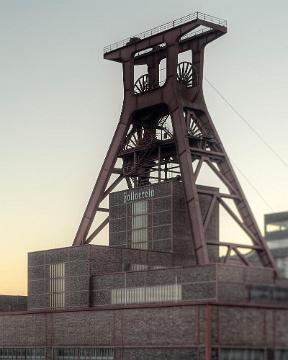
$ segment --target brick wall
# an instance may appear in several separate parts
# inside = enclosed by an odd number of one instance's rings
[[[87,245],[82,247],[72,247],[35,252],[28,254],[28,307],[30,310],[35,309],[45,309],[50,307],[50,277],[49,268],[50,264],[65,263],[65,307],[89,307],[91,300],[90,292],[91,284],[91,277],[97,275],[116,273],[131,269],[132,265],[144,265],[148,268],[161,267],[166,267],[170,268],[174,266],[186,265],[190,265],[193,261],[189,255],[181,254],[174,255],[170,253],[143,251],[145,250],[117,248],[102,246]]]
[[[148,205],[148,250],[165,251],[185,254],[189,254],[193,258],[195,264],[193,243],[182,182],[174,181],[167,182],[142,187],[132,190],[128,190],[112,193],[109,197],[109,242],[110,246],[125,247],[131,247],[132,225],[132,205],[136,200],[126,200],[133,192],[138,194],[147,193],[153,191],[153,196],[146,198]],[[206,234],[208,241],[219,242],[219,207],[216,203],[206,230]],[[217,188],[198,186],[200,205],[203,219],[205,219],[212,198],[209,192],[217,192]],[[211,253],[215,259],[215,246]]]
[[[16,296],[4,295],[0,295],[0,311],[25,311],[27,308],[27,297],[25,296]]]
[[[48,347],[76,346],[115,347],[128,353],[126,359],[134,359],[135,351],[139,354],[154,351],[175,351],[175,349],[186,349],[203,348],[207,342],[211,343],[211,347],[217,349],[218,347],[275,348],[288,349],[288,334],[287,330],[288,316],[288,308],[279,309],[266,307],[231,306],[217,305],[175,305],[171,306],[112,309],[81,311],[8,315],[9,314],[0,314],[0,347],[17,346],[27,347],[31,346]]]

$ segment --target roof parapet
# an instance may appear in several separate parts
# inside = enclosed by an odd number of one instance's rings
[[[114,43],[104,47],[104,54],[114,51],[125,46],[130,43],[140,41],[152,36],[177,27],[179,26],[198,19],[202,20],[219,25],[227,29],[227,21],[223,19],[212,16],[208,14],[202,13],[197,11],[191,14],[185,16],[166,23],[149,30],[143,32],[137,35],[132,36],[123,40]]]

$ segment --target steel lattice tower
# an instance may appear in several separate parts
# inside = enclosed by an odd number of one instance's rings
[[[207,44],[225,34],[227,30],[226,21],[197,12],[107,47],[104,50],[104,58],[121,63],[123,68],[124,98],[120,119],[73,244],[75,246],[87,244],[98,234],[109,221],[108,217],[101,225],[88,236],[95,214],[108,211],[100,206],[105,197],[124,179],[129,189],[152,183],[163,181],[172,176],[183,182],[192,235],[197,263],[201,265],[210,263],[208,247],[226,247],[225,263],[232,253],[241,260],[243,264],[249,265],[249,260],[241,254],[244,248],[256,254],[263,266],[272,268],[276,271],[271,255],[262,237],[253,215],[215,127],[208,112],[203,95],[203,77],[204,51]],[[251,240],[251,245],[247,245],[225,242],[211,243],[206,239],[205,231],[214,206],[218,201]],[[209,209],[204,219],[201,214],[196,180],[203,164],[207,164],[228,189],[228,193],[211,193],[211,201]],[[144,66],[148,71],[137,79],[134,70]],[[190,53],[188,61],[179,61],[179,54]],[[233,200],[238,214],[227,204],[226,199]],[[166,73],[163,80],[160,69],[166,63]],[[122,162],[121,167],[115,167],[118,160]],[[116,174],[116,179],[111,181]]]

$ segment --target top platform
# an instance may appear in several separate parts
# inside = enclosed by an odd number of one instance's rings
[[[177,27],[197,19],[202,20],[222,26],[226,28],[227,26],[227,21],[210,15],[199,12],[195,12],[175,20],[166,23],[162,25],[133,36],[107,46],[104,49],[104,55],[110,52],[126,46],[131,40],[135,39],[135,42],[146,39],[147,38]],[[201,33],[205,30],[200,30]]]

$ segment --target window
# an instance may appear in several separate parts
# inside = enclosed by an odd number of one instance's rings
[[[263,350],[247,349],[221,349],[221,353],[220,360],[265,360],[265,355]]]
[[[267,223],[266,224],[266,232],[268,233],[282,231],[287,231],[288,229],[288,221],[286,218],[285,220],[281,220],[273,222]]]
[[[166,266],[158,265],[153,265],[149,266],[146,264],[135,264],[131,263],[133,264],[129,264],[128,269],[127,267],[126,271],[144,271],[149,270],[164,269],[165,267]]]
[[[288,239],[282,238],[284,239],[278,239],[280,240],[276,239],[268,240],[267,243],[270,249],[273,249],[284,248],[288,247]]]
[[[80,360],[113,360],[114,358],[114,353],[113,349],[109,348],[56,348],[58,349],[54,349],[54,358],[57,360],[71,360],[75,359]]]
[[[49,293],[50,297],[50,308],[54,309],[63,308],[64,308],[65,304],[65,263],[56,263],[54,264],[50,264],[49,270],[50,284],[50,289]]]
[[[288,350],[276,350],[275,353],[275,360],[288,360]]]
[[[42,348],[0,348],[0,360],[9,360],[13,359],[22,360],[44,360],[45,358],[45,350]]]
[[[132,204],[132,238],[131,247],[141,249],[148,249],[148,203],[146,199],[141,201],[137,201]]]
[[[178,301],[182,299],[182,284],[170,284],[168,285],[164,285],[145,287],[141,287],[112,289],[111,294],[111,304],[129,304],[161,302],[170,301]]]
[[[131,264],[130,267],[130,269],[128,270],[133,271],[143,271],[148,270],[148,265],[144,264]]]
[[[288,278],[288,257],[283,257],[281,258],[276,258],[276,265],[278,269],[280,276]]]

